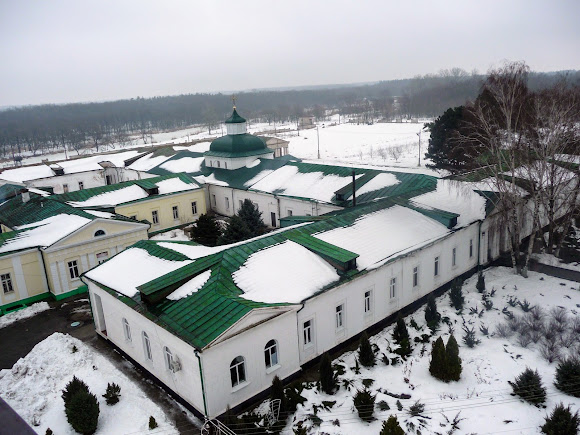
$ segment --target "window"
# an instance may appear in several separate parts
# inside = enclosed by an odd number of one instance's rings
[[[212,194],[212,203],[215,208],[216,206],[216,198],[215,194]]]
[[[0,277],[0,281],[1,279],[4,294],[6,294],[14,292],[13,286],[12,285],[11,278],[9,273],[5,274],[1,274]]]
[[[154,225],[159,223],[159,219],[158,212],[157,210],[153,210],[152,213],[152,221]]]
[[[79,190],[83,190],[84,188],[84,183],[82,181],[78,182],[78,184]]]
[[[364,310],[365,314],[367,314],[371,312],[372,307],[372,303],[371,299],[372,295],[372,292],[369,290],[364,293]]]
[[[107,260],[108,258],[108,252],[104,251],[106,252],[101,252],[96,254],[97,263],[100,264]]]
[[[452,251],[452,266],[455,267],[456,265],[456,253],[457,249],[455,248],[453,248]]]
[[[217,167],[220,168],[220,161],[217,161]]]
[[[419,266],[415,266],[414,268],[413,266],[413,287],[417,287],[419,283]]]
[[[396,277],[392,277],[390,281],[390,298],[395,298],[396,296]]]
[[[224,162],[224,168],[227,169],[227,162]]]
[[[192,214],[195,215],[197,214],[197,201],[196,203],[195,201],[191,203],[191,206]]]
[[[229,198],[227,197],[225,197],[226,210],[229,210],[230,206]]]
[[[264,352],[266,368],[270,368],[277,365],[278,361],[277,344],[275,340],[269,340],[266,345]]]
[[[106,185],[110,185],[113,184],[113,177],[110,175],[106,175]]]
[[[74,260],[69,262],[68,263],[68,267],[70,279],[76,279],[79,277],[79,273],[78,264],[76,260]]]
[[[174,220],[179,218],[179,215],[178,206],[173,206],[172,208],[173,218]]]
[[[144,332],[142,334],[145,358],[149,361],[153,361],[150,339],[147,334],[148,333]]]
[[[439,274],[439,256],[436,256],[434,260],[434,276],[438,276]]]
[[[473,239],[470,239],[469,252],[469,257],[472,258],[473,256]]]
[[[129,216],[129,218],[133,220],[137,220],[137,215],[133,215]]]
[[[344,326],[344,304],[339,304],[341,305],[336,306],[335,313],[335,325],[336,329],[342,329]]]
[[[131,331],[130,326],[126,318],[124,318],[122,319],[123,329],[126,342],[127,341],[132,341]]]
[[[105,231],[103,230],[98,230],[94,233],[94,237],[104,236],[105,235]]]
[[[174,358],[172,353],[168,347],[166,346],[165,345],[163,349],[164,353],[164,357],[166,369],[169,370],[173,371],[174,369]]]
[[[291,209],[287,209],[287,216],[293,216],[293,211]]]
[[[242,356],[238,356],[231,361],[230,368],[230,372],[232,388],[246,381],[245,365],[245,361]]]
[[[63,184],[63,191],[64,193],[68,193],[69,192],[69,188],[68,184]]]
[[[308,320],[303,323],[303,331],[304,345],[306,346],[312,344],[312,338],[313,340],[312,334],[313,330],[312,332],[313,327],[312,320]]]

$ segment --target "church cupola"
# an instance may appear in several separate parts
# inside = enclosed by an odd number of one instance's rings
[[[235,106],[234,105],[232,114],[225,122],[228,135],[236,135],[243,134],[247,133],[247,126],[246,119],[242,117],[238,114]]]

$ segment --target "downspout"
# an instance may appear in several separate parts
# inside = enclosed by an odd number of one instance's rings
[[[231,192],[232,208],[232,215],[235,215],[235,207],[234,194],[234,190],[235,189],[231,188]]]
[[[51,289],[51,287],[48,273],[46,267],[46,265],[44,257],[44,253],[40,247],[38,248],[40,255],[44,272],[46,280],[47,288],[48,292],[54,294]]]
[[[279,223],[281,218],[280,203],[280,198],[276,195],[274,195],[274,196],[277,201],[278,220]]]
[[[479,221],[478,232],[478,248],[477,259],[477,263],[478,273],[481,269],[480,259],[481,247],[481,228],[483,221],[481,220]]]
[[[204,379],[203,375],[201,359],[199,356],[199,352],[196,350],[194,350],[194,353],[198,360],[199,369],[201,384],[203,401],[204,409],[204,415],[207,419],[208,417],[205,390],[204,383]]]

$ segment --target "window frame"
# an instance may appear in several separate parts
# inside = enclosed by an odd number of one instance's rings
[[[275,339],[270,339],[266,344],[264,350],[265,365],[266,369],[272,369],[279,366],[278,344]]]
[[[100,264],[107,260],[108,260],[109,256],[109,252],[107,251],[103,251],[95,254],[95,258],[97,262],[97,264]],[[101,254],[105,254],[105,258],[104,259],[100,261],[99,259],[99,255],[103,255]]]
[[[67,193],[69,192],[69,188],[68,183],[63,183],[63,193]]]
[[[440,275],[440,257],[439,255],[434,257],[434,277],[439,277]]]
[[[175,360],[175,359],[172,352],[171,351],[168,347],[169,346],[163,346],[163,351],[165,366],[168,371],[174,372],[173,364]]]
[[[158,225],[159,223],[159,210],[153,210],[151,211],[152,219],[152,224],[154,225]]]
[[[125,340],[127,342],[132,342],[132,337],[130,324],[126,318],[122,318],[122,322]]]
[[[105,236],[106,234],[106,232],[104,230],[100,229],[96,231],[95,230],[94,237],[98,237]]]
[[[454,247],[452,249],[452,267],[456,267],[457,265],[457,249],[458,248]]]
[[[469,254],[469,258],[473,258],[473,239],[470,239]]]
[[[79,190],[84,190],[84,183],[83,181],[79,181],[78,184]]]
[[[192,201],[191,204],[191,208],[193,216],[198,214],[197,209],[197,201]]]
[[[232,388],[235,388],[246,383],[247,381],[245,365],[245,359],[243,356],[239,355],[232,360],[230,364],[230,376],[231,384]],[[241,366],[241,372],[239,369]],[[235,371],[235,376],[233,375]]]
[[[313,337],[313,318],[303,321],[302,334],[304,348],[308,347],[313,346],[314,342]]]
[[[345,327],[345,303],[343,302],[338,305],[335,306],[335,330],[338,331],[342,331]]]
[[[397,283],[397,278],[396,276],[390,278],[389,287],[389,298],[391,299],[395,299],[397,296],[396,292],[397,288],[396,289]]]
[[[0,274],[0,279],[2,283],[3,291],[5,295],[14,293],[15,291],[12,282],[10,273],[9,272],[5,274]]]
[[[371,314],[373,309],[372,302],[372,291],[371,289],[364,291],[364,314],[367,315]]]
[[[146,361],[153,362],[153,354],[151,345],[151,341],[148,334],[144,331],[142,333],[142,337],[144,350],[144,354]]]
[[[225,206],[226,210],[229,210],[230,208],[230,204],[229,197],[226,196],[225,199]]]
[[[415,288],[419,287],[419,271],[420,269],[419,265],[417,265],[413,267],[412,274],[412,287]]]
[[[172,213],[174,221],[179,219],[179,209],[178,205],[173,205],[172,208]]]
[[[69,274],[70,281],[79,279],[80,275],[78,260],[75,259],[67,262],[67,266]]]

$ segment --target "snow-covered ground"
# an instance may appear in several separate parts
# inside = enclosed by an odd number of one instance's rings
[[[346,352],[332,363],[342,365],[346,373],[339,376],[340,390],[333,395],[322,394],[314,385],[301,393],[308,400],[290,417],[283,433],[292,433],[292,427],[302,420],[310,428],[309,433],[344,434],[378,434],[383,421],[395,414],[407,433],[420,433],[410,430],[410,423],[423,434],[450,433],[451,423],[458,414],[461,420],[456,434],[495,434],[499,433],[522,434],[535,434],[552,408],[561,401],[576,411],[580,406],[580,399],[565,395],[554,387],[556,363],[549,363],[541,354],[541,340],[535,340],[522,347],[523,342],[515,332],[510,338],[501,338],[496,331],[496,325],[507,322],[507,315],[501,312],[506,307],[517,319],[526,315],[520,305],[513,307],[507,301],[518,299],[525,307],[525,301],[542,308],[546,322],[550,322],[550,309],[561,307],[565,308],[570,327],[562,338],[569,341],[559,345],[561,356],[578,354],[580,347],[580,334],[572,332],[572,320],[580,320],[580,294],[578,284],[532,272],[527,279],[515,275],[508,268],[492,268],[485,272],[487,294],[495,290],[489,297],[494,306],[490,311],[483,308],[482,295],[475,289],[476,275],[466,281],[463,288],[465,299],[463,315],[450,306],[449,293],[437,298],[437,305],[443,319],[448,318],[449,327],[444,321],[426,345],[413,342],[413,354],[403,363],[385,365],[381,356],[396,357],[392,333],[394,326],[390,326],[370,339],[378,347],[376,366],[370,369],[360,366],[360,374],[356,373],[357,352]],[[463,370],[460,382],[443,383],[429,374],[430,348],[435,339],[441,335],[446,343],[452,328],[460,347]],[[511,395],[512,390],[509,383],[527,367],[538,371],[547,390],[546,408],[537,408]],[[372,383],[369,389],[377,397],[374,412],[375,421],[367,424],[359,418],[352,399],[357,389],[364,389],[363,382]],[[431,332],[425,325],[423,307],[405,320],[412,339]],[[463,321],[474,330],[481,344],[469,349],[463,342]],[[407,410],[417,401],[426,405],[421,417],[411,417]],[[396,405],[397,399],[388,394],[409,394],[411,399],[400,399],[403,409],[399,411]],[[380,401],[386,402],[391,409],[381,411],[378,405]],[[411,317],[417,323],[419,330],[410,326]],[[488,328],[490,334],[485,337],[480,328]],[[323,421],[317,426],[312,423],[318,418]],[[323,401],[335,403],[325,407]],[[340,426],[332,424],[337,419]]]
[[[569,270],[580,271],[580,263],[576,262],[566,263],[557,257],[551,254],[543,253],[539,253],[537,254],[533,254],[532,257],[537,260],[541,263]]]
[[[76,434],[67,421],[64,408],[64,403],[61,397],[62,391],[74,375],[85,382],[92,393],[96,395],[99,403],[100,411],[97,434],[161,433],[166,434],[175,434],[179,433],[161,408],[151,401],[139,387],[103,356],[96,353],[80,341],[66,334],[55,333],[34,347],[26,357],[22,358],[10,369],[0,370],[0,389],[3,398],[38,434],[45,434],[48,427],[57,435]],[[108,383],[117,383],[121,388],[121,399],[116,405],[108,406],[102,396],[105,392]],[[149,416],[154,417],[160,427],[152,431],[148,431]]]
[[[45,302],[39,302],[30,306],[17,311],[12,312],[0,317],[0,328],[5,327],[20,320],[26,319],[34,316],[39,313],[50,309],[49,303]]]

